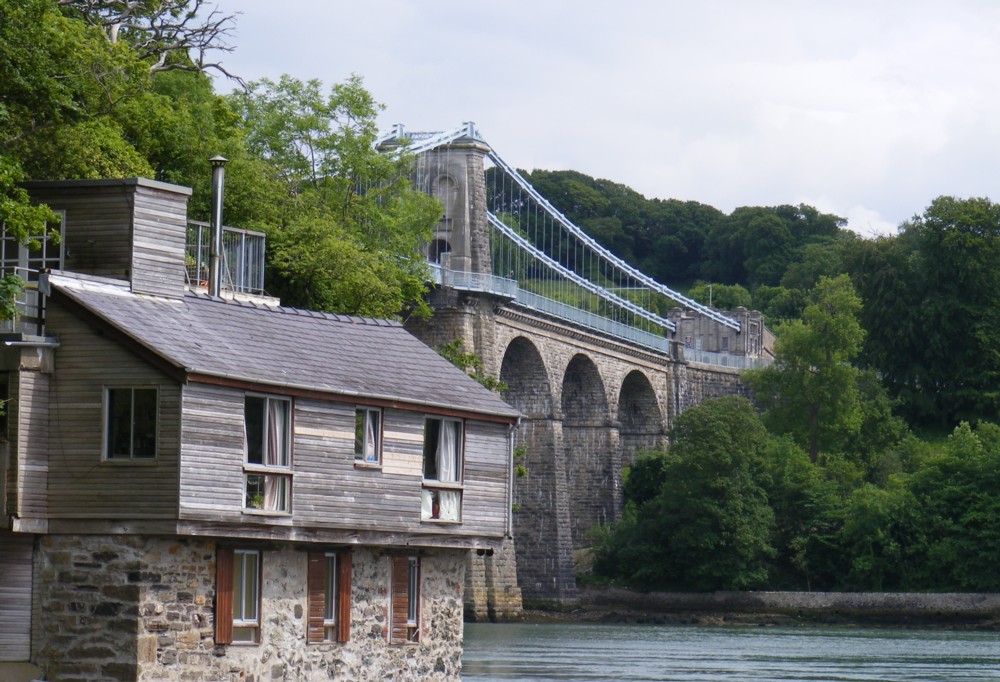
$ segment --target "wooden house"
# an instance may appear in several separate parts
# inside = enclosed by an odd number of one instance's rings
[[[466,554],[496,549],[511,527],[511,438],[518,413],[392,321],[356,318],[285,308],[263,296],[209,296],[191,275],[185,188],[142,179],[30,184],[31,195],[62,212],[62,239],[19,254],[17,262],[40,267],[28,325],[0,337],[7,397],[0,494],[0,660],[30,661],[50,680],[212,680],[457,679],[461,671],[462,593]]]

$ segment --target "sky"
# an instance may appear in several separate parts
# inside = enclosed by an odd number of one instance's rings
[[[509,0],[488,2],[461,0],[215,0],[221,12],[240,12],[223,66],[246,80],[290,76],[331,85],[356,74],[385,109],[378,121],[383,131],[400,122],[410,131],[444,131],[471,120],[500,157],[518,169],[573,170],[626,185],[649,198],[692,200],[729,212],[738,207],[803,203],[847,219],[849,227],[864,236],[890,234],[941,195],[1000,198],[996,160],[1000,152],[1000,4],[990,0],[836,0]],[[220,80],[216,90],[227,91],[232,86]]]

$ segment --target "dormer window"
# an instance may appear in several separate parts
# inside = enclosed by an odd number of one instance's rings
[[[251,511],[281,513],[286,514],[290,512],[291,482],[291,400],[266,396],[246,395],[245,402],[244,451],[245,455],[244,472],[245,489],[244,509]]]

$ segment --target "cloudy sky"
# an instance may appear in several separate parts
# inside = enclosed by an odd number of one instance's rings
[[[331,84],[358,73],[384,109],[382,128],[401,122],[411,131],[442,131],[471,120],[506,163],[522,169],[570,169],[628,185],[647,197],[696,200],[729,212],[739,206],[805,203],[849,219],[851,228],[864,235],[890,233],[940,195],[1000,197],[996,158],[1000,153],[1000,4],[989,0],[954,0],[948,3],[917,0],[702,0],[505,0],[217,0],[223,12],[241,11],[232,43],[237,49],[222,59],[228,68],[248,80],[286,74]]]

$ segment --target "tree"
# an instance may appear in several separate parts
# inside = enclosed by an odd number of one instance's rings
[[[220,62],[209,60],[209,54],[217,51],[230,52],[234,49],[226,41],[235,25],[235,16],[222,14],[217,8],[212,8],[203,0],[85,0],[58,0],[58,5],[72,15],[79,16],[89,25],[99,28],[110,43],[126,42],[139,59],[149,64],[149,72],[154,73],[176,69],[202,72],[211,69],[233,78]]]
[[[963,422],[955,429],[942,450],[930,454],[907,482],[908,493],[914,498],[907,508],[915,517],[913,538],[908,543],[912,557],[907,566],[907,589],[962,590],[992,592],[1000,590],[1000,581],[995,568],[1000,559],[1000,428],[993,424],[980,424],[975,428]]]
[[[283,188],[283,201],[276,214],[277,224],[266,226],[270,248],[269,273],[270,288],[287,304],[332,312],[384,317],[398,314],[408,307],[421,314],[429,311],[423,299],[427,272],[419,247],[429,239],[440,216],[440,204],[409,186],[407,157],[391,157],[374,150],[377,112],[381,109],[356,76],[332,87],[328,95],[319,81],[303,82],[285,75],[277,82],[266,80],[250,83],[246,91],[233,94],[228,101],[243,121],[249,152],[266,163]]]
[[[902,226],[898,236],[851,244],[845,251],[845,264],[865,303],[863,322],[869,332],[862,359],[866,365],[879,372],[892,396],[900,400],[903,412],[911,422],[948,428],[963,420],[994,419],[1000,414],[1000,339],[995,331],[1000,323],[1000,206],[984,198],[960,199],[940,196],[921,214]]]
[[[752,300],[750,293],[743,287],[739,285],[716,284],[699,281],[688,292],[689,297],[699,302],[719,310],[733,310],[738,307],[750,307]]]
[[[672,436],[673,442],[668,452],[658,455],[661,461],[642,458],[638,471],[630,473],[630,480],[646,469],[663,481],[655,496],[648,498],[648,486],[638,486],[638,480],[630,483],[630,491],[645,491],[639,498],[628,501],[624,517],[599,547],[594,569],[600,574],[615,578],[640,589],[710,590],[751,588],[766,584],[766,559],[774,553],[769,541],[774,519],[761,483],[763,477],[762,458],[769,436],[748,401],[739,397],[732,396],[708,401],[679,415]]]
[[[812,461],[816,462],[821,449],[837,447],[848,435],[858,432],[861,424],[857,387],[859,371],[849,363],[859,352],[865,334],[858,321],[861,303],[846,274],[833,279],[822,278],[813,293],[814,302],[806,308],[801,319],[782,324],[776,329],[775,361],[771,366],[745,372],[744,378],[764,412],[765,423],[772,432],[791,435],[797,443],[806,448]]]
[[[142,165],[106,116],[132,92],[143,87],[145,75],[128,50],[110,45],[78,21],[62,16],[55,5],[45,0],[0,0],[0,130],[0,215],[9,233],[22,240],[52,216],[45,207],[31,208],[26,194],[15,186],[19,180],[36,177],[74,177],[59,166],[52,173],[46,164],[53,163],[55,147],[64,147],[59,162],[65,166],[69,161],[94,171],[118,167],[118,161],[130,168]]]

